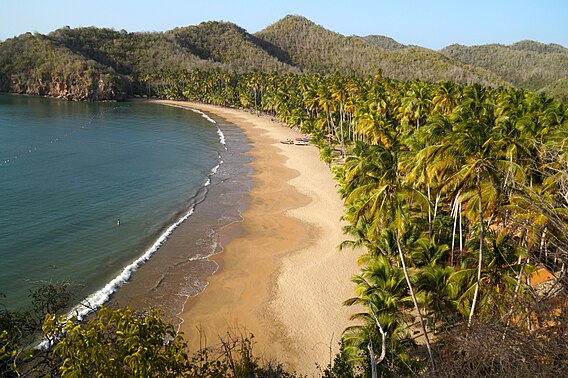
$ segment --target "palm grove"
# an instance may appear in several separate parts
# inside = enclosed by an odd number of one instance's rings
[[[164,69],[150,72],[139,78],[142,94],[242,108],[275,116],[282,122],[311,134],[320,148],[322,160],[332,164],[344,202],[347,240],[339,247],[350,254],[349,247],[365,247],[359,261],[362,272],[353,278],[355,292],[344,304],[354,306],[353,325],[344,332],[341,351],[330,368],[321,371],[324,376],[478,375],[551,376],[568,371],[563,341],[566,336],[565,264],[568,258],[568,158],[565,145],[568,127],[568,106],[541,93],[535,94],[522,89],[458,85],[450,82],[435,83],[395,81],[381,76],[347,77],[342,75],[245,73]],[[129,362],[141,363],[140,350],[135,347],[128,354],[118,344],[121,320],[105,313],[106,324],[96,326],[57,321],[49,314],[43,330],[52,340],[62,340],[52,354],[50,374],[70,376],[85,374],[97,364],[89,361],[112,360],[119,365],[112,374],[147,375],[149,371],[133,372]],[[156,355],[163,353],[177,363],[155,375],[205,376],[214,374],[197,366],[208,359],[188,358],[182,345],[168,351],[162,340],[169,335],[173,343],[183,343],[166,328],[157,327]],[[20,368],[13,363],[23,353],[9,328],[4,324],[0,351],[1,371],[13,374]],[[560,275],[555,286],[544,292],[535,292],[528,279],[536,267],[543,265]],[[223,374],[269,376],[285,375],[281,370],[264,369],[246,359],[241,370],[225,358]],[[107,346],[95,352],[77,353],[99,343]],[[84,362],[69,358],[76,355],[84,356]],[[3,310],[2,317],[14,315]],[[143,325],[139,333],[148,335]]]
[[[539,264],[561,273],[559,285],[565,285],[567,192],[566,130],[568,115],[566,106],[544,95],[511,88],[490,89],[479,85],[463,86],[450,83],[398,82],[377,76],[364,78],[292,74],[281,76],[257,73],[239,75],[195,72],[165,75],[155,89],[160,96],[205,101],[227,106],[236,106],[272,113],[287,125],[298,125],[319,140],[322,158],[330,163],[336,148],[345,162],[334,168],[345,205],[345,218],[350,224],[345,231],[352,237],[340,247],[364,246],[366,251],[360,258],[361,274],[354,278],[356,296],[346,301],[346,305],[363,304],[368,310],[353,316],[361,322],[345,331],[343,355],[356,370],[369,372],[369,345],[379,349],[386,336],[386,358],[377,366],[382,372],[396,375],[418,371],[408,335],[408,327],[416,318],[425,342],[425,362],[435,372],[436,359],[432,338],[457,337],[457,332],[473,332],[472,327],[498,327],[500,336],[496,341],[505,343],[521,333],[539,350],[538,362],[554,371],[567,368],[563,361],[545,341],[559,342],[564,334],[565,299],[538,296],[527,280],[530,274]],[[490,373],[482,369],[497,361],[480,358],[471,375]],[[463,353],[443,363],[471,358],[480,351],[464,349]],[[507,356],[509,368],[520,369],[515,363],[527,357],[519,353]],[[444,371],[451,375],[458,373],[445,366]]]

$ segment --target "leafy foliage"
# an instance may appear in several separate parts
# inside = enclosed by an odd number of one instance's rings
[[[127,309],[112,310],[102,307],[86,321],[80,321],[74,318],[47,313],[42,327],[29,336],[34,345],[20,343],[23,334],[15,319],[27,319],[28,313],[0,312],[0,371],[3,377],[29,376],[74,377],[223,377],[231,376],[237,378],[252,377],[291,378],[297,376],[285,371],[282,365],[264,361],[253,353],[254,337],[228,335],[220,340],[220,346],[200,350],[190,355],[186,343],[181,334],[177,334],[172,326],[162,321],[157,311],[143,314]],[[54,289],[50,285],[34,294],[53,310],[65,296],[55,297],[48,293]],[[43,339],[45,346],[38,347],[37,342]],[[39,313],[45,308],[36,308]]]
[[[20,311],[7,310],[0,303],[0,375],[8,377],[17,376],[23,372],[49,371],[49,364],[43,364],[46,356],[43,350],[33,348],[37,343],[41,333],[44,320],[50,314],[60,314],[67,309],[72,298],[69,285],[62,282],[52,283],[50,282],[30,292],[31,304],[30,308]]]
[[[547,91],[565,98],[568,94],[568,87],[564,84],[560,90],[558,81],[568,78],[568,49],[562,46],[553,44],[547,45],[533,41],[521,41],[509,46],[494,44],[468,47],[459,45],[451,45],[440,51],[447,56],[472,66],[480,67],[494,72],[514,85],[534,90],[541,90],[555,82],[556,87],[553,92],[551,87]]]
[[[89,320],[86,324],[79,324],[72,319],[67,321],[65,317],[57,319],[54,315],[48,315],[43,328],[45,336],[56,344],[54,351],[55,358],[62,361],[59,371],[63,377],[90,376],[110,376],[117,377],[136,376],[153,377],[180,376],[184,371],[188,361],[183,339],[175,333],[174,329],[160,321],[157,313],[138,315],[127,309],[114,311],[101,307],[94,319]]]
[[[301,16],[288,16],[254,35],[271,43],[287,53],[294,65],[301,67],[304,71],[331,74],[337,71],[345,75],[363,76],[373,74],[380,69],[388,77],[399,80],[413,80],[436,81],[451,80],[468,84],[475,82],[496,86],[508,84],[495,75],[482,69],[476,69],[448,59],[441,54],[429,49],[413,47],[397,49],[386,49],[377,47],[375,39],[363,39],[359,37],[347,37],[326,29]]]

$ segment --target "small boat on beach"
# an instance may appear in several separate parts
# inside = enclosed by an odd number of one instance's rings
[[[308,138],[304,137],[302,138],[295,138],[294,140],[294,144],[297,145],[308,145],[311,140],[311,138]]]
[[[283,144],[294,145],[308,145],[311,139],[309,138],[294,138],[296,139],[290,139],[282,140],[279,142]]]

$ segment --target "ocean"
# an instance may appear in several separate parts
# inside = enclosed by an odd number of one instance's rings
[[[159,308],[168,320],[173,322],[188,296],[199,294],[207,285],[207,276],[215,272],[218,266],[207,258],[221,250],[216,231],[227,224],[239,221],[250,188],[248,142],[242,131],[223,121],[195,111],[145,102],[109,103],[79,103],[47,98],[1,95],[0,100],[0,292],[5,296],[0,301],[8,309],[23,309],[30,304],[29,292],[46,283],[69,282],[74,300],[72,313],[83,316],[104,302],[143,310]]]

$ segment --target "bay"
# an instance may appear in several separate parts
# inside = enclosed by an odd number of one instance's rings
[[[238,173],[239,169],[222,163],[227,151],[221,141],[223,123],[217,124],[202,115],[183,109],[143,103],[78,103],[46,98],[14,96],[0,96],[0,290],[6,297],[2,300],[5,306],[12,309],[23,308],[29,301],[28,292],[48,282],[66,281],[72,284],[76,300],[81,300],[103,289],[111,281],[124,274],[124,269],[146,254],[163,234],[182,218],[192,215],[198,202],[203,206],[217,206],[215,199],[204,200],[215,172],[221,177]],[[184,258],[203,257],[216,248],[199,240]],[[213,219],[205,217],[200,222],[212,224],[202,232],[219,226],[220,213],[216,211]],[[227,222],[234,221],[239,215],[227,216]],[[207,235],[204,239],[214,244],[215,239]],[[239,186],[239,191],[246,191],[246,184]]]

